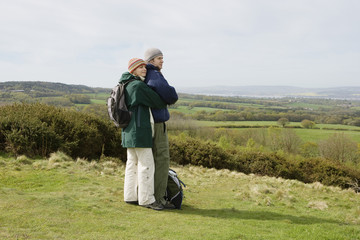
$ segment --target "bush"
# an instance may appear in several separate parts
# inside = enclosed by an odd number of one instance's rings
[[[124,159],[126,152],[121,146],[121,132],[110,121],[104,120],[94,115],[74,111],[52,106],[37,103],[35,104],[17,104],[2,106],[0,108],[0,151],[10,152],[15,155],[40,156],[48,157],[51,152],[61,151],[69,155],[74,158],[78,157],[89,158],[89,159],[98,158],[102,155],[116,156]]]
[[[351,187],[352,184],[360,179],[360,172],[347,167],[327,160],[323,158],[318,157],[316,158],[309,158],[301,160],[298,164],[299,170],[303,172],[303,179],[299,179],[306,183],[319,182],[323,183],[325,185],[330,185],[339,186],[343,188]]]
[[[305,119],[301,121],[301,126],[303,126],[305,128],[309,129],[313,129],[315,126],[316,125],[315,122],[311,121],[307,119]]]
[[[332,185],[347,188],[352,187],[353,183],[358,182],[360,178],[360,171],[351,169],[347,167],[325,159],[320,157],[316,158],[302,158],[294,160],[292,156],[278,153],[261,152],[255,148],[243,148],[242,150],[230,149],[226,151],[214,143],[208,141],[204,141],[182,134],[181,136],[170,136],[170,152],[171,160],[182,165],[192,164],[211,168],[235,170],[248,174],[250,173],[277,177],[281,177],[287,179],[294,179],[308,183],[315,182],[320,182],[326,185]]]
[[[284,157],[281,156],[275,153],[266,153],[254,150],[244,151],[236,153],[236,160],[237,170],[248,174],[251,173],[268,176],[281,177],[289,179],[301,179],[302,177],[295,164],[290,161]]]
[[[321,156],[322,156],[329,159],[336,160],[334,161],[345,163],[345,162],[358,163],[359,161],[358,144],[349,137],[343,133],[336,133],[326,140],[320,142],[319,145],[319,149]]]
[[[180,164],[185,165],[189,164],[202,166],[210,168],[223,169],[233,169],[234,167],[230,160],[231,160],[232,156],[214,143],[208,142],[200,141],[194,138],[187,137],[186,139],[182,138],[170,137],[170,152],[171,160]]]

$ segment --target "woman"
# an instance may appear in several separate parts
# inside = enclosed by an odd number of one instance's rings
[[[134,58],[129,61],[128,68],[129,72],[125,72],[121,77],[120,82],[124,82],[131,81],[126,86],[125,92],[126,104],[128,108],[132,113],[131,120],[128,126],[122,130],[122,146],[127,149],[127,158],[124,185],[124,200],[128,203],[137,203],[142,206],[156,210],[162,210],[164,207],[154,199],[154,160],[152,152],[152,140],[153,133],[151,121],[153,122],[150,108],[162,108],[166,107],[166,103],[162,101],[158,94],[156,93],[143,82],[146,75],[146,64],[142,59]]]

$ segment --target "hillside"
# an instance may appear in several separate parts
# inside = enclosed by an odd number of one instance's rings
[[[17,92],[25,91],[23,92],[38,91],[51,92],[55,93],[56,92],[60,92],[64,94],[69,93],[93,93],[95,89],[82,85],[71,85],[60,83],[54,83],[37,81],[33,82],[25,82],[27,81],[21,82],[14,81],[10,82],[0,82],[0,91],[4,92],[19,91]]]
[[[53,105],[66,106],[74,106],[74,104],[80,103],[89,104],[91,99],[86,95],[95,94],[104,92],[108,93],[111,91],[107,89],[97,88],[92,88],[87,86],[81,85],[71,85],[60,83],[40,82],[42,81],[32,82],[18,82],[14,81],[12,82],[6,82],[0,83],[0,105],[15,102],[40,102]]]
[[[181,87],[177,88],[178,93],[221,96],[228,96],[232,97],[237,96],[243,97],[270,98],[297,97],[304,98],[319,98],[342,99],[360,100],[360,87],[351,87],[323,88],[306,88],[287,86],[220,86],[198,87]],[[35,91],[47,93],[53,93],[53,95],[69,94],[104,93],[108,93],[112,90],[109,88],[94,88],[82,85],[71,85],[60,83],[55,83],[39,81],[13,81],[9,82],[0,82],[0,94],[6,92],[33,92]]]
[[[183,210],[157,211],[126,204],[122,201],[123,191],[124,164],[116,163],[116,159],[104,159],[99,163],[81,160],[69,161],[58,154],[46,159],[31,160],[21,156],[16,159],[0,157],[0,239],[7,239],[180,239],[239,239],[246,240],[269,239],[284,240],[295,239],[308,240],[334,239],[354,240],[360,237],[360,195],[350,190],[342,190],[336,187],[328,187],[318,183],[306,184],[293,180],[269,177],[262,177],[224,170],[207,169],[202,167],[171,165],[186,184]]]

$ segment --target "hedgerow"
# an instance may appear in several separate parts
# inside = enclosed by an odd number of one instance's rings
[[[351,187],[360,180],[360,171],[352,169],[340,164],[324,158],[301,158],[296,160],[289,155],[280,154],[275,152],[264,152],[254,149],[245,149],[241,150],[235,149],[226,151],[211,141],[205,141],[187,136],[180,136],[170,136],[170,150],[171,160],[177,163],[184,165],[189,164],[202,166],[210,168],[236,170],[248,174],[252,173],[254,174],[281,177],[287,179],[294,179],[302,181],[306,183],[320,182],[326,185],[338,186],[343,188],[347,188]]]
[[[125,150],[121,147],[121,132],[110,122],[102,119],[94,115],[79,112],[67,109],[38,103],[30,104],[15,104],[0,106],[0,151],[10,152],[15,155],[40,156],[49,156],[51,152],[61,151],[73,157],[79,157],[91,159],[98,158],[102,155],[113,156],[124,158],[125,154]]]

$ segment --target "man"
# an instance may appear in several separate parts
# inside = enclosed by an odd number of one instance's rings
[[[166,108],[166,104],[155,91],[149,88],[144,82],[147,70],[145,62],[142,59],[134,58],[129,61],[128,68],[129,72],[125,72],[121,77],[120,82],[125,83],[129,82],[125,90],[127,108],[132,112],[131,120],[128,126],[122,129],[122,146],[127,149],[127,157],[124,182],[124,201],[131,204],[135,204],[156,210],[163,210],[164,206],[155,199],[154,192],[154,179],[155,165],[152,150],[153,142],[151,124],[151,115],[148,107],[159,108]]]
[[[152,109],[152,112],[154,120],[154,129],[153,152],[155,164],[154,186],[155,188],[155,199],[166,208],[174,208],[174,206],[166,202],[164,197],[165,197],[170,162],[169,145],[166,126],[165,122],[169,120],[170,116],[168,109],[166,107],[161,109]],[[164,77],[161,72],[164,61],[162,52],[156,48],[150,48],[145,53],[144,59],[147,63],[147,74],[145,79],[145,83],[156,92],[162,99],[167,105],[173,104],[178,100],[178,96],[174,87],[170,86]]]

